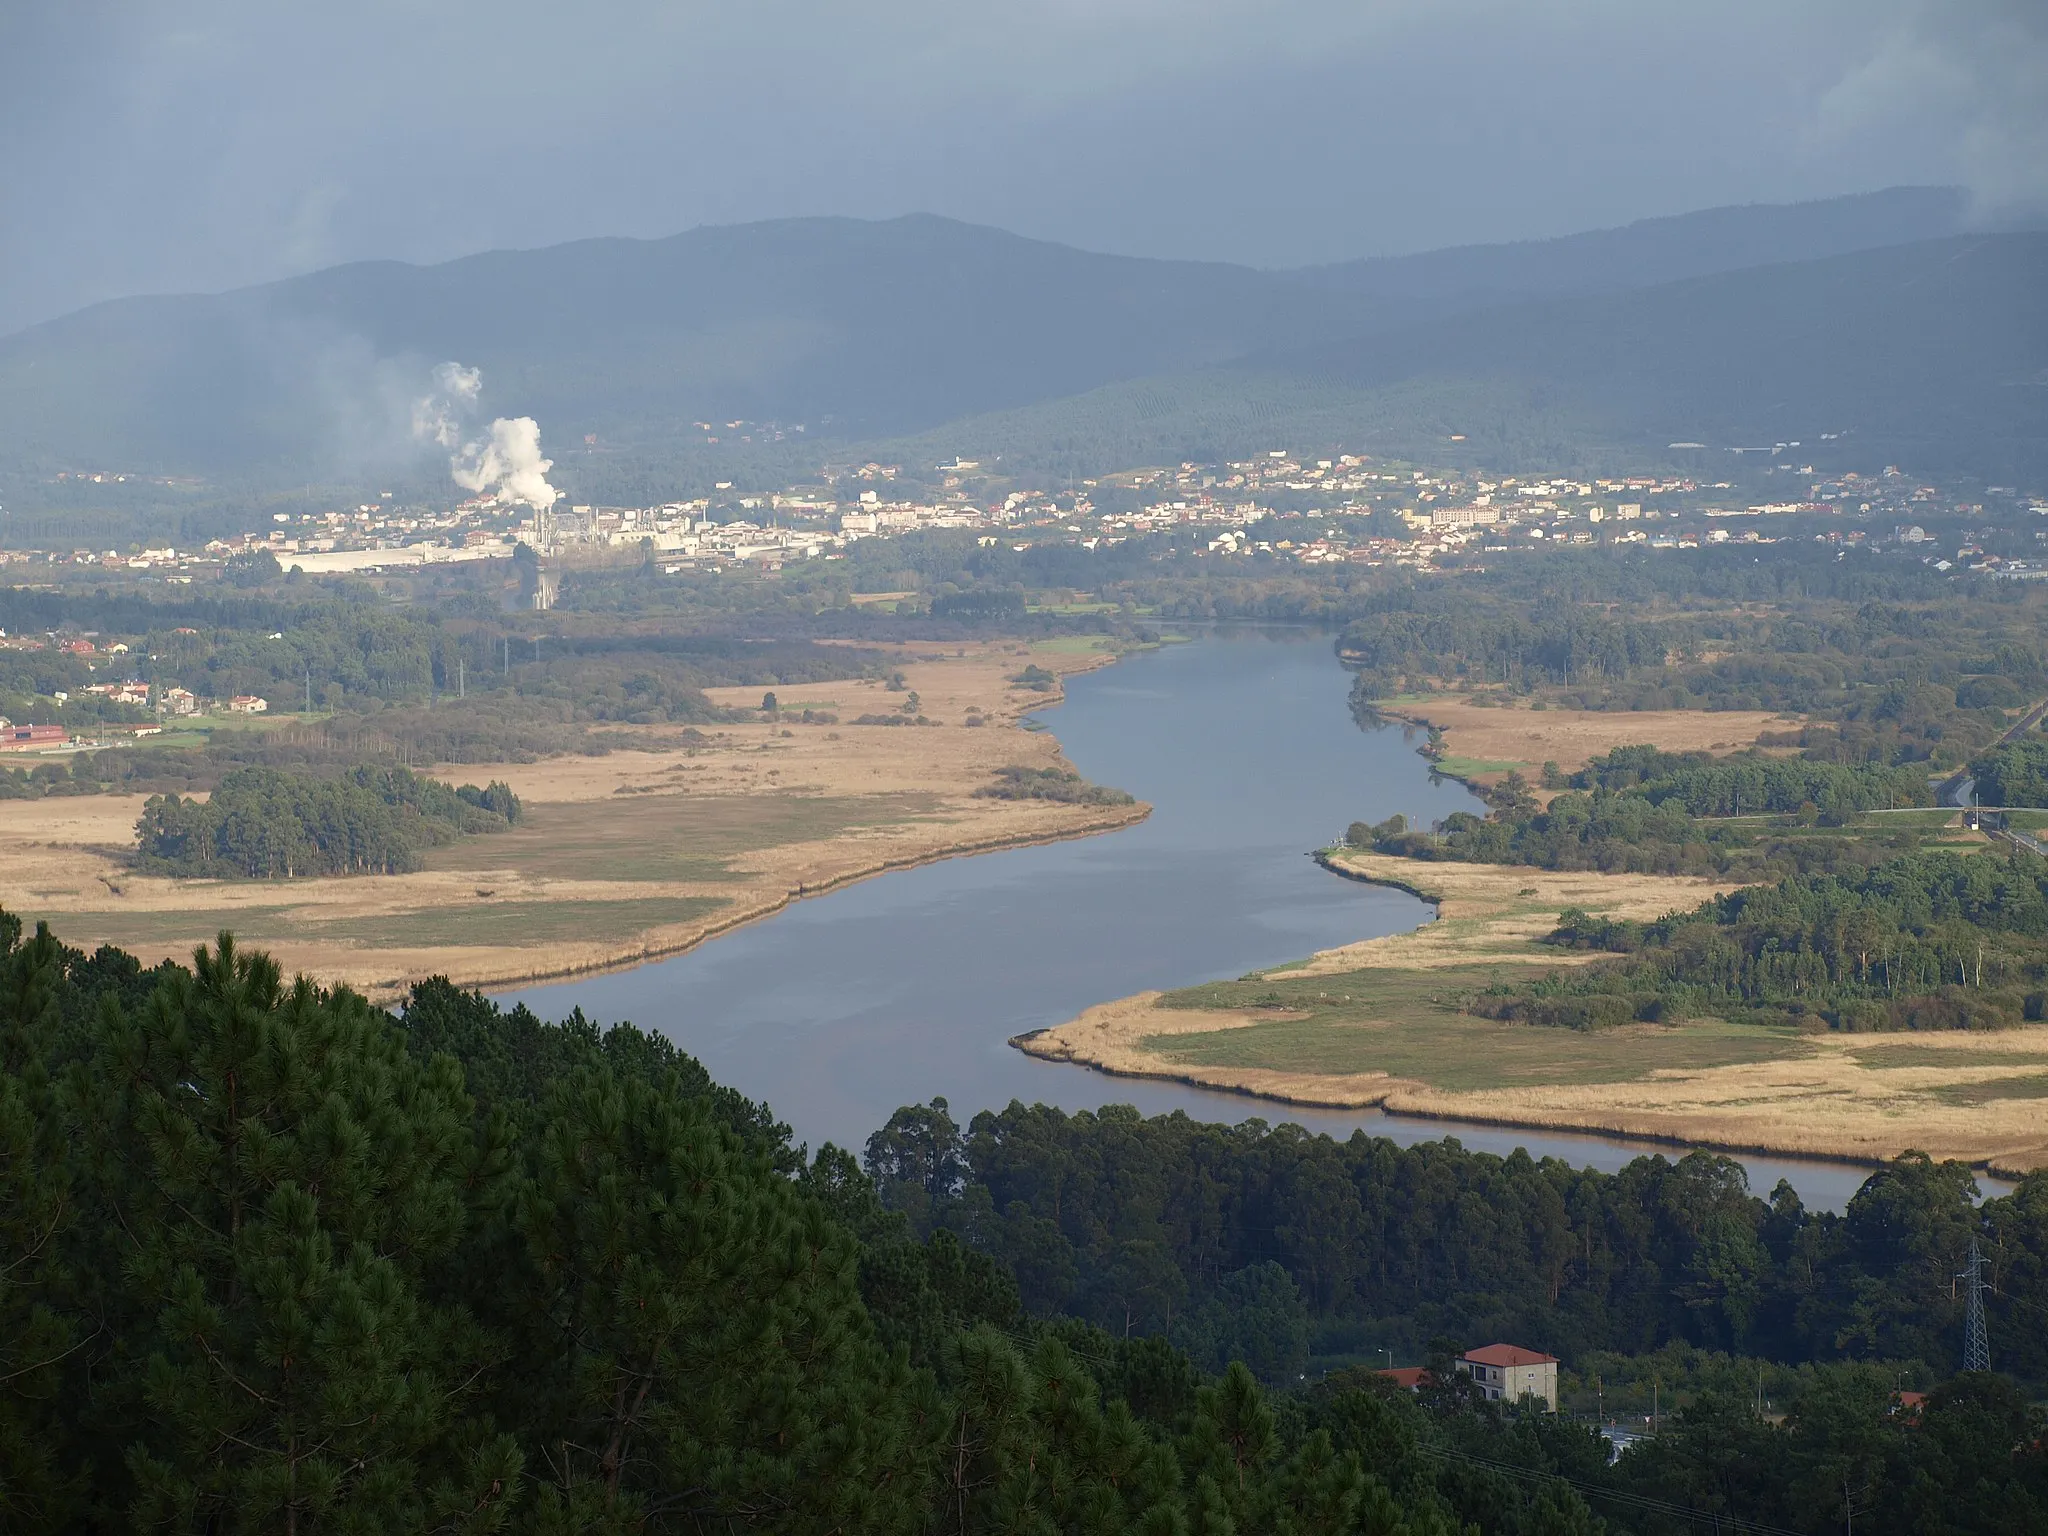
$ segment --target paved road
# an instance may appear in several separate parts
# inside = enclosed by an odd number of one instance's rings
[[[1938,804],[1960,808],[1971,806],[1975,790],[1974,780],[1964,767],[1941,783],[1936,792]],[[1994,745],[2003,745],[2013,741],[2040,724],[2048,714],[2048,698],[2031,708],[2019,721],[2002,734]]]

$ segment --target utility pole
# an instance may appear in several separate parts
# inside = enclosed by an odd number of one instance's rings
[[[1986,1317],[1984,1305],[1983,1259],[1978,1239],[1973,1234],[1966,1269],[1957,1277],[1967,1279],[1967,1298],[1963,1370],[1973,1372],[1988,1372],[1991,1368]]]
[[[465,663],[462,658],[458,658],[458,699],[460,700],[466,697],[466,676]]]

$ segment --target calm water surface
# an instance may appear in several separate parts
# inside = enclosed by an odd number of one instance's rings
[[[1089,1006],[1139,991],[1234,977],[1342,943],[1407,930],[1428,919],[1429,907],[1409,895],[1338,879],[1312,864],[1303,851],[1331,842],[1349,821],[1401,814],[1423,823],[1480,803],[1454,782],[1431,783],[1426,764],[1398,729],[1358,731],[1345,708],[1349,676],[1336,662],[1328,635],[1307,631],[1232,631],[1143,654],[1068,681],[1066,702],[1044,718],[1087,778],[1127,789],[1155,807],[1147,822],[1109,835],[947,861],[883,876],[811,900],[668,961],[505,995],[553,1019],[580,1005],[589,1016],[656,1028],[701,1059],[716,1078],[770,1104],[804,1142],[859,1146],[899,1105],[945,1096],[959,1120],[1019,1098],[1077,1110],[1130,1102],[1150,1115],[1178,1108],[1210,1121],[1287,1120],[1342,1136],[1357,1127],[1407,1143],[1446,1136],[1445,1124],[1364,1111],[1319,1112],[1037,1061],[1008,1046],[1009,1036],[1062,1022]],[[1471,1127],[1454,1131],[1465,1146],[1505,1153],[1516,1147],[1610,1170],[1657,1146],[1620,1139]],[[1788,1177],[1809,1205],[1839,1210],[1868,1170],[1820,1161],[1744,1158],[1760,1193]]]

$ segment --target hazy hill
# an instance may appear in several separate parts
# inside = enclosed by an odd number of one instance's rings
[[[658,241],[592,240],[535,251],[491,253],[431,267],[362,262],[227,295],[142,298],[103,304],[0,340],[0,422],[15,456],[209,470],[244,459],[333,460],[399,449],[410,405],[437,360],[481,367],[490,410],[536,415],[555,444],[585,432],[674,433],[692,420],[769,419],[852,436],[914,429],[975,412],[1072,394],[1117,379],[1193,366],[1346,331],[1359,303],[1233,266],[1096,255],[934,217],[879,221],[809,219],[700,230]]]
[[[1448,248],[1395,258],[1372,258],[1300,270],[1301,281],[1378,302],[1401,301],[1413,306],[1411,319],[1525,298],[1565,296],[1648,286],[1749,267],[1809,260],[1962,233],[1967,200],[1962,188],[1900,187],[1871,193],[1789,205],[1746,205],[1711,209],[1547,240]]]
[[[1625,439],[1877,423],[1935,428],[2030,356],[2029,303],[1987,259],[1923,271],[1919,257],[1878,250],[1760,277],[1754,263],[1895,241],[1921,224],[1948,227],[1956,196],[1936,188],[1794,206],[1727,209],[1538,244],[1473,248],[1282,275],[1218,264],[1102,256],[925,215],[886,221],[805,219],[701,230],[658,241],[597,240],[425,266],[364,262],[224,295],[135,298],[100,305],[0,340],[0,466],[152,469],[255,478],[371,479],[429,459],[407,436],[411,409],[439,360],[482,368],[487,411],[536,416],[557,455],[591,433],[620,446],[653,484],[702,436],[691,421],[773,421],[845,444],[966,423],[1024,453],[1083,461],[1163,443],[1223,442],[1241,429],[1344,438],[1367,425],[1415,440],[1475,412],[1494,436],[1549,448],[1616,433]],[[1503,305],[1501,294],[1553,294],[1576,286],[1603,293]],[[1638,290],[1638,284],[1734,265],[1742,271]],[[1944,400],[1932,414],[1915,403],[1939,381]]]
[[[919,440],[921,451],[998,455],[1056,473],[1086,473],[1111,465],[1236,455],[1271,447],[1363,446],[1393,454],[1476,459],[1500,466],[1590,463],[1596,453],[1707,467],[1730,462],[1727,450],[1799,441],[1802,461],[1870,464],[1874,458],[2048,486],[2048,235],[1967,236],[1727,273],[1616,294],[1513,304],[1325,346],[1105,387],[1083,396],[950,425]],[[1704,442],[1706,451],[1668,449],[1673,442]]]

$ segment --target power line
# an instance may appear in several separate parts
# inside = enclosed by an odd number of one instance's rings
[[[1968,1284],[1963,1370],[1967,1372],[1988,1372],[1991,1368],[1982,1269],[1984,1262],[1977,1237],[1973,1234],[1965,1270],[1957,1278],[1965,1278]]]

